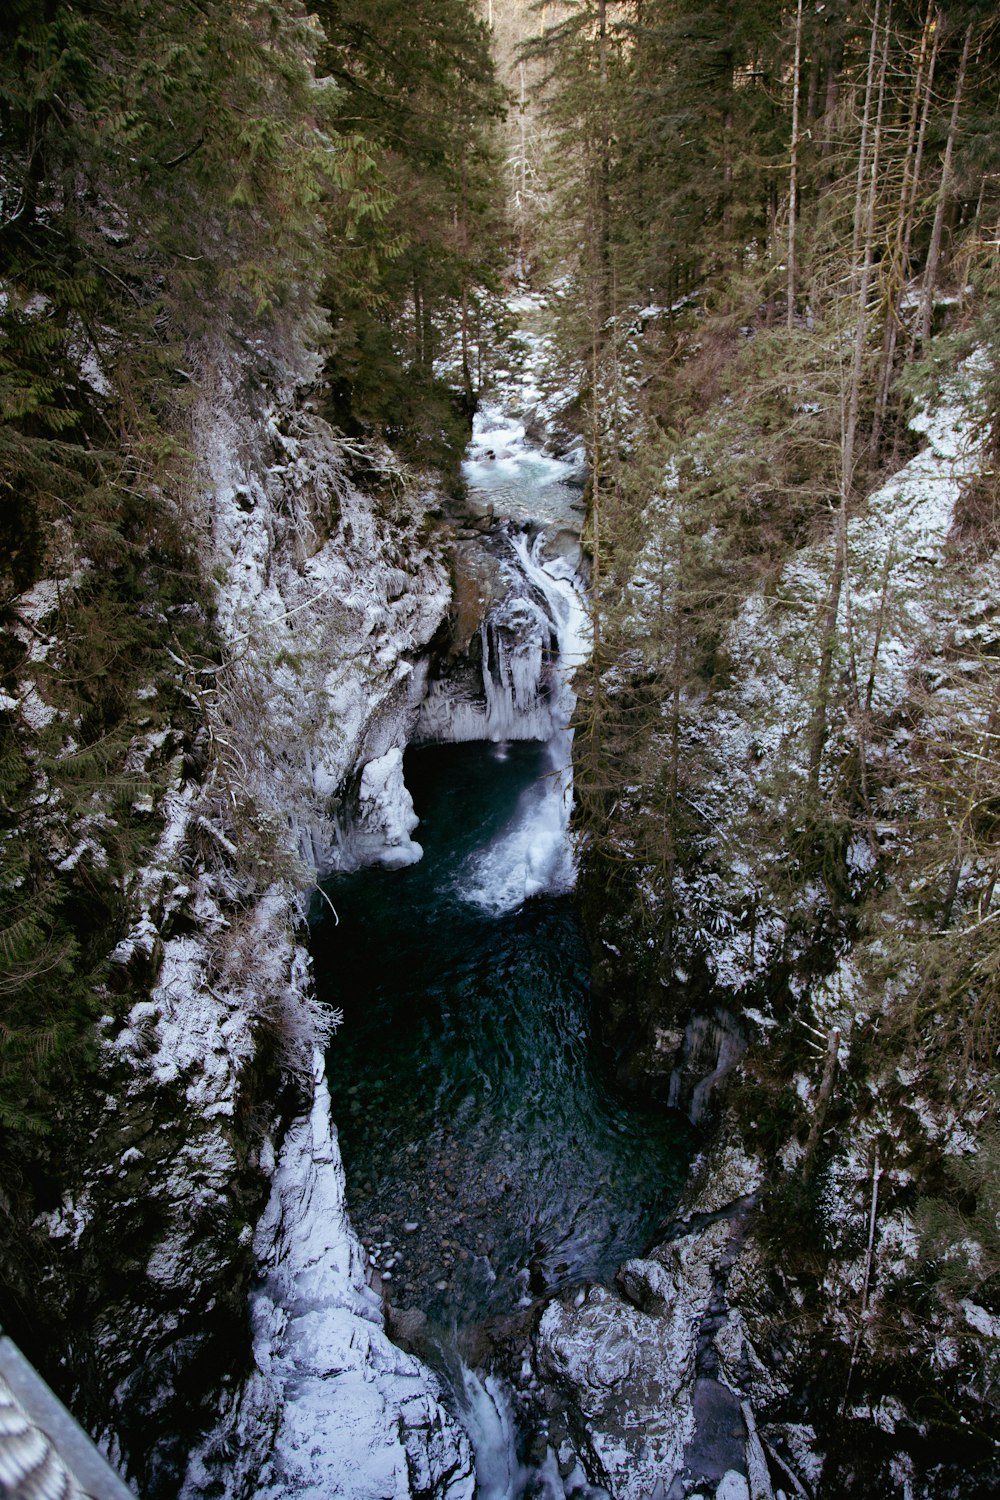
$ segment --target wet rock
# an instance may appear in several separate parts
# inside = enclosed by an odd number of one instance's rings
[[[411,1349],[423,1338],[427,1325],[427,1315],[417,1307],[391,1308],[387,1309],[387,1329],[394,1342],[404,1348]]]
[[[714,1484],[730,1471],[745,1474],[745,1431],[738,1399],[721,1384],[701,1378],[696,1367],[700,1326],[719,1297],[719,1271],[730,1252],[735,1221],[722,1216],[665,1244],[651,1258],[632,1260],[622,1267],[616,1288],[590,1288],[584,1297],[553,1302],[545,1309],[538,1326],[536,1362],[539,1373],[551,1391],[551,1406],[560,1407],[587,1471],[616,1500],[646,1500],[654,1493],[686,1495],[707,1478]]]
[[[747,1432],[738,1396],[716,1380],[700,1379],[695,1384],[693,1395],[694,1433],[684,1455],[686,1467],[701,1480],[708,1479],[721,1480],[732,1474],[737,1476],[746,1474],[745,1451]]]

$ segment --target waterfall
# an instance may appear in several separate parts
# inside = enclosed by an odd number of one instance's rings
[[[571,682],[572,674],[585,658],[589,644],[588,619],[572,568],[564,560],[546,561],[541,553],[546,535],[540,532],[532,540],[524,533],[509,538],[519,589],[485,619],[481,627],[483,691],[486,702],[486,738],[496,741],[511,739],[548,740],[568,727],[575,703]]]
[[[607,1491],[591,1486],[577,1460],[564,1475],[550,1445],[539,1468],[521,1463],[517,1451],[517,1429],[511,1392],[505,1382],[494,1374],[481,1375],[461,1364],[461,1383],[455,1386],[462,1421],[471,1441],[475,1458],[476,1500],[520,1500],[529,1494],[535,1500],[609,1500]]]
[[[517,566],[531,594],[518,596],[494,617],[492,636],[484,623],[483,679],[490,739],[501,742],[507,738],[537,738],[546,742],[546,771],[540,781],[526,789],[507,828],[486,849],[479,851],[459,874],[458,885],[462,898],[496,914],[513,909],[529,897],[546,891],[560,893],[571,889],[575,879],[575,862],[569,831],[572,802],[572,716],[576,702],[571,679],[589,651],[589,621],[574,571],[564,560],[548,561],[542,556],[543,533],[531,540],[525,533],[510,539]],[[525,646],[524,637],[515,637],[513,650],[498,630],[496,620],[507,622],[515,606],[543,620],[554,644],[546,660],[540,643],[541,633],[536,627]],[[523,734],[526,721],[537,726],[541,733]]]
[[[476,1500],[517,1500],[527,1477],[519,1462],[516,1449],[516,1427],[510,1395],[504,1383],[494,1375],[483,1376],[463,1365],[461,1369],[462,1384],[458,1391],[462,1420],[473,1446],[476,1472]]]
[[[452,660],[426,684],[413,735],[414,742],[436,743],[532,741],[545,743],[567,726],[574,707],[569,677],[585,657],[588,643],[587,616],[573,567],[565,559],[547,560],[541,555],[546,533],[512,535],[502,529],[491,540],[488,552],[504,595],[501,602],[490,608],[478,628],[479,659]]]
[[[484,620],[480,628],[483,688],[486,705],[486,737],[497,743],[513,739],[546,740],[551,732],[552,724],[548,684],[545,679],[545,666],[552,656],[552,624],[546,612],[532,600],[518,598],[507,602],[502,610]]]

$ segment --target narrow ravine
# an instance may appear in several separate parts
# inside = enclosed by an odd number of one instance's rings
[[[326,907],[313,928],[312,945],[320,997],[345,1015],[326,1059],[333,1112],[346,1168],[350,1212],[396,1331],[443,1373],[475,1441],[480,1495],[515,1495],[523,1489],[507,1397],[492,1376],[472,1374],[469,1365],[489,1368],[491,1328],[569,1287],[610,1278],[623,1260],[642,1249],[677,1197],[690,1154],[689,1134],[677,1116],[628,1108],[611,1090],[591,1034],[588,962],[573,893],[574,863],[569,824],[572,790],[572,673],[586,649],[586,611],[570,562],[546,556],[544,533],[500,526],[490,540],[514,579],[513,601],[482,626],[482,739],[411,748],[403,765],[424,857],[404,869],[368,868],[332,879],[326,887],[339,920]],[[503,496],[523,527],[527,507],[540,508],[552,524],[575,495],[564,483],[569,467],[528,446],[516,422],[489,414],[490,432],[480,431],[468,471],[482,501],[498,498],[490,464],[503,462]],[[516,446],[502,459],[487,457],[491,435],[503,432]],[[522,652],[515,632],[520,611],[537,640]]]

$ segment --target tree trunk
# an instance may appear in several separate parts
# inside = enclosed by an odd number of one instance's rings
[[[413,284],[414,326],[414,364],[419,369],[424,367],[423,332],[423,318],[421,289],[418,275],[414,271]]]
[[[810,1174],[813,1155],[819,1142],[832,1095],[838,1060],[841,1033],[839,1028],[833,1028],[828,1035],[827,1051],[821,1085],[817,1099],[812,1123],[804,1150],[803,1163],[803,1175],[807,1180]]]
[[[786,316],[788,330],[793,329],[796,291],[796,244],[799,134],[799,113],[803,16],[802,0],[797,1],[793,79],[793,98],[790,164],[787,269]]]
[[[875,74],[874,66],[880,10],[880,0],[876,0],[873,18],[866,79],[861,138],[859,149],[855,194],[855,206],[852,237],[851,260],[852,268],[857,268],[863,216],[862,204],[864,197],[863,188],[867,165],[868,143]]]
[[[952,163],[957,134],[965,77],[973,31],[973,23],[967,27],[956,83],[949,129],[943,161],[941,178],[925,272],[919,323],[920,337],[925,346],[930,337],[933,309],[933,300],[939,265],[945,213],[950,196]]]
[[[871,284],[882,121],[890,30],[886,25],[877,83],[874,66],[880,6],[877,2],[873,19],[862,141],[862,165],[867,169],[867,145],[872,97],[877,95],[877,110],[866,205],[855,213],[855,232],[858,243],[864,234],[863,255],[859,275],[854,345],[842,438],[840,495],[836,527],[834,561],[824,615],[816,700],[809,731],[808,785],[811,800],[818,800],[821,764],[826,742],[829,700],[838,635],[838,619],[847,566],[848,508],[854,484],[857,433],[868,318],[868,300]]]
[[[609,69],[607,15],[607,0],[598,0],[598,54],[600,95],[599,110],[598,216],[599,268],[600,285],[599,296],[600,320],[603,329],[610,315],[611,225],[610,198],[611,164],[611,134],[609,114]]]
[[[475,394],[471,372],[469,326],[469,298],[466,266],[469,259],[469,243],[467,197],[467,164],[463,155],[461,168],[460,185],[461,190],[460,211],[456,213],[457,226],[463,257],[460,316],[461,363],[466,411],[471,416],[475,406]]]
[[[934,0],[929,0],[926,17],[922,32],[909,116],[894,243],[891,258],[882,359],[872,437],[872,449],[877,452],[887,412],[894,371],[896,346],[902,321],[900,298],[909,278],[910,249],[924,142],[932,95],[931,91],[940,31],[939,17],[936,25]]]
[[[676,927],[675,912],[675,893],[677,869],[676,831],[677,827],[680,777],[680,713],[687,641],[684,626],[684,582],[686,567],[686,520],[683,500],[679,492],[677,501],[678,511],[678,536],[675,563],[671,665],[670,736],[665,832],[666,840],[665,878],[665,925],[662,949],[663,955],[672,965]]]
[[[464,398],[467,412],[471,415],[475,406],[475,391],[472,376],[470,355],[468,287],[463,278],[461,301],[461,358]]]

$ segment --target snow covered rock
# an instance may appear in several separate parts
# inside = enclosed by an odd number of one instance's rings
[[[224,1403],[218,1428],[194,1457],[183,1493],[186,1500],[222,1489],[229,1496],[251,1494],[273,1500],[293,1495],[311,1500],[407,1500],[412,1493],[447,1500],[471,1500],[474,1484],[469,1440],[441,1405],[435,1377],[415,1358],[394,1346],[385,1333],[380,1297],[368,1286],[364,1254],[347,1220],[343,1172],[321,1061],[317,1056],[316,1093],[311,1113],[297,1120],[287,1135],[275,1173],[270,1203],[258,1227],[255,1247],[264,1282],[253,1298],[254,1349],[258,1372],[234,1403]]]
[[[308,360],[276,371],[269,404],[248,412],[240,373],[221,361],[209,400],[198,406],[195,424],[208,519],[203,538],[204,571],[216,582],[216,620],[226,646],[226,661],[211,703],[217,737],[231,748],[230,777],[289,830],[295,851],[314,869],[349,868],[354,852],[342,846],[355,811],[351,796],[362,768],[408,743],[423,687],[414,666],[448,612],[451,595],[441,533],[428,524],[427,511],[437,500],[417,479],[394,474],[396,497],[390,514],[357,489],[348,474],[337,437],[324,422],[296,401],[296,385],[309,377]],[[388,831],[400,850],[410,842],[397,825]],[[367,848],[374,851],[379,830],[377,818]],[[387,804],[370,781],[373,800]],[[391,791],[397,806],[403,806],[394,782]]]
[[[730,1284],[739,1281],[742,1262],[754,1253],[749,1231],[760,1178],[760,1163],[735,1148],[721,1148],[702,1161],[685,1203],[686,1218],[676,1220],[664,1242],[647,1257],[630,1259],[619,1270],[614,1288],[596,1287],[552,1302],[541,1315],[536,1342],[536,1370],[546,1391],[549,1410],[571,1435],[577,1456],[590,1481],[617,1500],[720,1495],[761,1500],[771,1497],[767,1470],[744,1377],[756,1358],[745,1323],[730,1306]]]
[[[572,1301],[552,1303],[543,1314],[538,1331],[538,1366],[543,1379],[556,1390],[591,1482],[604,1486],[615,1500],[644,1500],[653,1493],[665,1494],[685,1466],[685,1454],[697,1431],[696,1366],[699,1327],[712,1299],[720,1262],[732,1236],[732,1223],[721,1220],[702,1231],[675,1240],[647,1260],[630,1260],[619,1275],[620,1291],[593,1286],[579,1307]]]
[[[401,758],[419,699],[417,662],[449,609],[443,537],[429,516],[437,501],[423,480],[400,475],[390,503],[363,494],[351,480],[339,440],[309,402],[318,366],[303,344],[309,330],[286,329],[287,345],[204,349],[191,428],[200,492],[187,517],[215,609],[203,653],[177,645],[170,693],[187,706],[180,722],[158,732],[169,786],[145,799],[141,810],[164,827],[129,893],[128,930],[112,954],[112,1001],[105,1021],[101,1089],[91,1095],[92,1120],[58,1207],[37,1218],[39,1282],[62,1331],[68,1306],[87,1288],[87,1328],[73,1352],[89,1421],[142,1492],[255,1496],[264,1470],[272,1497],[303,1490],[348,1496],[470,1495],[468,1446],[440,1407],[432,1373],[390,1344],[347,1223],[336,1144],[322,1110],[291,1128],[275,1188],[268,1132],[280,1138],[311,1083],[310,1061],[331,1025],[314,1000],[307,954],[297,940],[305,888],[320,870],[336,866],[359,789],[367,857],[399,862],[417,857],[412,806],[402,781]],[[39,591],[27,610],[49,612],[51,590]],[[314,1458],[312,1428],[320,1434],[329,1462]],[[260,1235],[253,1228],[270,1201]]]
[[[349,858],[361,864],[379,864],[387,868],[401,868],[419,861],[424,851],[411,837],[419,822],[403,777],[403,758],[401,749],[393,748],[384,755],[367,763],[362,773],[356,817],[348,838]]]

